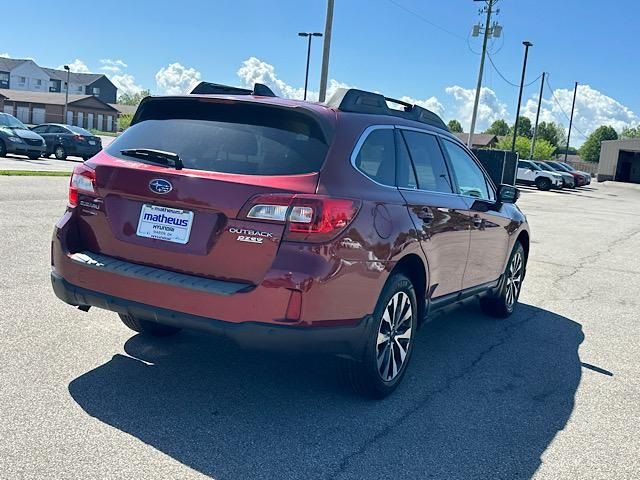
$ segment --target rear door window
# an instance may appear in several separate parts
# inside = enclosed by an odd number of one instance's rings
[[[415,131],[403,130],[402,135],[406,142],[415,170],[419,189],[436,192],[449,193],[453,193],[452,185],[446,165],[445,160],[437,139],[434,135]]]
[[[327,154],[328,146],[323,132],[317,121],[308,115],[285,108],[237,102],[224,103],[183,99],[153,101],[143,105],[138,122],[130,127],[107,148],[109,155],[132,161],[143,161],[121,154],[122,150],[139,148],[160,150],[178,154],[185,168],[225,173],[255,175],[289,175],[310,173],[319,171]]]

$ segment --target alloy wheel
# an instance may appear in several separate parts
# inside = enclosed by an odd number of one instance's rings
[[[523,258],[521,252],[517,251],[511,261],[507,277],[506,290],[506,303],[508,308],[512,309],[518,298],[523,276]]]
[[[412,324],[413,310],[409,296],[405,292],[399,291],[391,298],[385,308],[379,328],[376,348],[378,372],[383,381],[390,382],[401,372],[408,354],[412,337]]]

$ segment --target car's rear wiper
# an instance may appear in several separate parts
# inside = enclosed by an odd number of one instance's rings
[[[171,152],[145,148],[133,148],[129,149],[124,149],[119,152],[123,155],[137,158],[169,167],[172,163],[175,169],[179,170],[183,168],[183,164],[178,154]]]

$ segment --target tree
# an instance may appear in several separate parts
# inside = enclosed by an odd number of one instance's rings
[[[504,120],[500,119],[493,122],[492,125],[483,133],[492,134],[498,136],[504,136],[508,135],[510,130],[508,124]]]
[[[128,128],[130,125],[133,115],[128,113],[123,113],[125,114],[120,114],[118,118],[118,131],[122,131]]]
[[[136,106],[140,103],[142,99],[150,95],[150,90],[143,90],[137,93],[123,93],[118,97],[117,102],[120,104]]]
[[[462,133],[463,131],[462,127],[459,121],[455,119],[453,119],[448,122],[448,127],[451,132],[456,133]]]
[[[543,138],[536,141],[534,149],[533,159],[538,160],[547,160],[551,158],[555,150],[555,146]],[[518,136],[516,139],[516,151],[521,159],[529,159],[532,139],[522,136]],[[497,144],[496,148],[504,150],[511,150],[512,138],[507,137],[500,140]]]
[[[532,125],[531,121],[528,117],[520,116],[518,123],[518,130],[517,135],[529,138],[532,138],[533,134],[532,129]],[[513,135],[513,126],[510,130],[510,135]]]
[[[634,127],[625,127],[622,131],[620,138],[640,138],[640,123],[638,126]]]
[[[539,122],[536,137],[536,141],[539,139],[544,139],[553,145],[557,147],[562,147],[566,146],[566,135],[564,127],[562,125],[551,122]]]
[[[603,126],[598,127],[594,132],[592,132],[579,150],[580,155],[584,161],[593,162],[598,162],[600,156],[601,142],[607,140],[618,140],[618,133],[610,126]]]

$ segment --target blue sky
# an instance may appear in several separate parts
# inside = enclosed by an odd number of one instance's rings
[[[271,84],[284,95],[299,96],[304,82],[306,44],[297,31],[323,31],[326,4],[324,0],[281,0],[269,2],[250,0],[184,0],[176,5],[175,1],[112,0],[103,7],[77,8],[77,2],[58,1],[57,8],[44,8],[37,2],[20,2],[20,18],[29,18],[27,29],[24,22],[4,22],[0,53],[16,58],[31,57],[45,67],[74,62],[75,68],[107,73],[124,89],[150,88],[154,93],[169,93],[184,89],[199,78],[239,86],[259,79]],[[527,79],[534,80],[543,70],[550,73],[550,88],[545,89],[542,118],[568,124],[564,114],[570,110],[573,81],[583,84],[578,95],[575,143],[603,122],[618,128],[639,123],[640,106],[637,22],[640,17],[640,1],[620,0],[607,5],[589,0],[501,0],[497,20],[504,26],[503,37],[492,44],[494,62],[506,78],[516,84],[519,80],[523,53],[522,40],[532,40]],[[482,3],[469,0],[336,0],[330,78],[339,83],[417,100],[437,111],[446,119],[457,118],[467,127],[479,63],[480,40],[468,37],[472,25],[481,20],[477,12]],[[484,129],[494,118],[514,118],[518,89],[503,81],[490,64],[486,67],[479,126]],[[313,47],[310,90],[318,90],[321,41],[316,41]],[[533,117],[539,86],[539,81],[525,89],[524,112]]]

